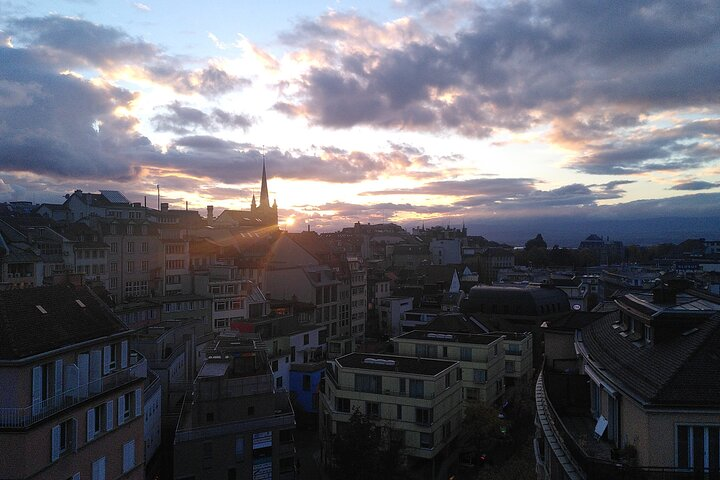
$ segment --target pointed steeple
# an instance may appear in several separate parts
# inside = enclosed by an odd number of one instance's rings
[[[253,194],[251,206],[251,211],[254,211],[256,208],[257,207],[255,194]]]
[[[263,208],[263,207],[268,208],[270,207],[266,173],[265,159],[263,155],[263,164],[262,177],[260,199],[260,207]]]

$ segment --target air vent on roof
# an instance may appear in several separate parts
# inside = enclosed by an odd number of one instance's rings
[[[47,314],[47,311],[40,305],[36,305],[36,307],[41,313],[46,314]]]
[[[365,358],[362,363],[368,364],[381,365],[394,366],[396,361],[392,360],[382,359],[372,358]]]
[[[86,306],[81,300],[77,299],[75,301],[80,307],[85,308]]]
[[[692,334],[698,331],[698,328],[692,328],[682,333],[682,336],[687,336]]]
[[[431,333],[426,334],[427,338],[441,339],[450,339],[454,338],[452,334],[432,333]]]

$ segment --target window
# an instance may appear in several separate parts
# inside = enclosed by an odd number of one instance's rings
[[[520,346],[520,344],[510,343],[507,346],[506,350],[506,354],[513,355],[521,355],[522,353]]]
[[[134,261],[127,261],[126,269],[127,273],[133,273],[134,271]]]
[[[649,344],[653,342],[653,332],[652,327],[648,325],[644,325],[644,338],[645,342]]]
[[[76,426],[77,424],[75,419],[69,419],[59,424],[52,428],[51,435],[52,444],[51,457],[53,462],[57,460],[61,456],[73,450],[75,445],[76,435]]]
[[[421,433],[420,436],[420,447],[423,448],[433,448],[433,434],[432,432],[430,433]]]
[[[415,398],[424,398],[424,381],[415,379],[409,379],[409,396]]]
[[[303,345],[308,345],[309,343],[309,334],[305,334],[303,337]]]
[[[149,261],[145,260],[144,259],[141,263],[141,272],[148,272],[149,268]]]
[[[493,355],[496,356],[498,355],[498,348],[497,344],[494,344],[493,347]]]
[[[339,412],[349,413],[350,411],[350,399],[346,398],[336,397],[336,410]]]
[[[147,253],[148,251],[148,243],[146,242],[142,242],[141,245],[141,253]]]
[[[402,420],[402,405],[398,405],[400,404],[396,405],[396,416],[397,420]]]
[[[442,354],[443,358],[447,358],[448,356],[448,347],[444,346],[442,348]]]
[[[380,404],[376,402],[365,402],[366,404],[366,415],[369,416],[376,417],[380,417]]]
[[[245,454],[245,444],[243,436],[237,436],[235,444],[235,456],[236,462],[243,462]]]
[[[406,379],[404,378],[399,378],[399,392],[401,395],[405,395],[406,393]]]
[[[248,406],[247,409],[247,415],[249,416],[253,416],[255,411],[255,410],[254,406]]]
[[[310,391],[311,383],[311,379],[310,375],[303,375],[302,386],[303,391]]]
[[[382,393],[382,377],[374,375],[356,374],[355,377],[355,390],[359,392],[376,393]]]
[[[276,388],[282,388],[283,384],[283,377],[277,377],[276,380]]]
[[[468,347],[461,347],[460,352],[460,360],[463,361],[472,361],[472,349]]]
[[[135,441],[131,440],[123,445],[123,473],[126,473],[132,469],[135,465]]]
[[[513,361],[505,361],[505,373],[515,373],[516,369],[515,368],[515,362]]]
[[[135,244],[136,243],[128,241],[126,245],[127,249],[127,253],[134,253],[135,249]]]
[[[473,372],[473,382],[477,384],[481,384],[486,383],[487,379],[487,371],[483,369],[474,369]]]
[[[432,409],[422,408],[416,408],[416,420],[415,418],[416,423],[423,425],[430,425],[433,420],[433,414]]]
[[[86,424],[87,428],[86,437],[86,441],[89,442],[93,440],[104,431],[108,431],[112,429],[112,401],[96,406],[88,410],[86,416],[87,420]],[[108,417],[108,410],[110,413],[110,417]]]
[[[458,381],[462,381],[462,368],[458,367],[457,369],[456,367],[456,380]]]
[[[92,477],[91,475],[92,480],[105,480],[105,457],[101,457],[92,463]]]
[[[118,251],[118,246],[117,242],[111,242],[110,245],[110,252],[113,253],[117,253]]]
[[[720,426],[678,425],[676,429],[677,443],[677,456],[676,463],[678,468],[699,471],[706,470],[715,471],[719,468],[720,462]]]

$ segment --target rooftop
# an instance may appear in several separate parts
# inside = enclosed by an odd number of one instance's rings
[[[391,372],[434,376],[457,364],[457,362],[444,360],[377,354],[351,353],[334,360],[343,368],[350,368],[385,371]]]
[[[54,286],[12,290],[0,292],[0,360],[18,360],[23,358],[110,335],[127,331],[127,326],[114,315],[87,287],[66,284]]]
[[[396,339],[405,339],[431,341],[447,343],[448,342],[469,344],[486,345],[491,343],[501,338],[501,335],[485,334],[451,333],[438,331],[420,330],[415,330],[396,337]]]

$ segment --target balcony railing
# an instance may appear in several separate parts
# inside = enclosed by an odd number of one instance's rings
[[[402,391],[384,388],[376,391],[370,391],[359,389],[353,387],[340,385],[333,370],[329,366],[326,370],[326,378],[328,378],[337,390],[370,394],[375,395],[384,395],[396,397],[404,397],[425,400],[431,400],[435,398],[440,397],[450,391],[453,391],[456,385],[460,386],[462,382],[458,381],[449,387],[437,392],[425,392],[412,392],[408,389]]]
[[[130,359],[131,364],[128,368],[111,373],[89,383],[70,389],[65,389],[62,393],[27,406],[15,408],[0,408],[0,428],[26,428],[55,414],[87,400],[101,395],[141,378],[147,378],[147,360],[141,355],[134,352]]]
[[[544,366],[538,378],[536,385],[536,397],[537,419],[552,450],[565,472],[567,478],[573,479],[594,480],[616,479],[663,480],[720,479],[720,472],[714,471],[700,470],[696,472],[670,467],[636,466],[610,461],[592,456],[583,448],[578,440],[567,427],[553,405],[546,389],[544,370]],[[550,453],[546,450],[545,457]]]

